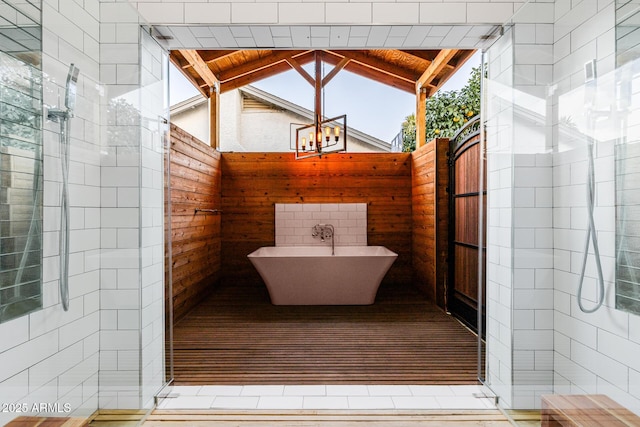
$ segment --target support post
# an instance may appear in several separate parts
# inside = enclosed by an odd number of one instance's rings
[[[315,91],[315,108],[314,110],[316,127],[322,120],[322,66],[321,57],[316,50],[315,57],[315,79],[314,83]]]
[[[211,147],[215,149],[219,149],[219,142],[220,114],[220,96],[219,83],[215,86],[210,87],[209,106],[209,142]]]
[[[416,150],[426,144],[426,105],[427,93],[426,89],[416,84],[416,115],[415,119],[416,125]]]

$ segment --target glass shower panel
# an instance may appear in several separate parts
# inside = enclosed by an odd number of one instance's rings
[[[615,103],[621,134],[615,151],[616,197],[616,308],[640,315],[640,160],[640,130],[638,126],[639,107],[637,99],[637,89],[640,82],[640,26],[638,22],[640,15],[640,4],[617,0],[616,19],[616,57],[618,68],[615,84],[618,96]]]
[[[484,86],[483,121],[486,135],[485,144],[487,167],[486,189],[487,193],[487,214],[486,296],[486,356],[485,383],[508,408],[511,404],[511,360],[504,355],[511,354],[510,275],[511,258],[509,250],[511,242],[510,213],[511,193],[508,188],[510,183],[512,158],[510,145],[512,141],[513,104],[511,100],[511,88],[513,80],[513,30],[507,27],[502,37],[487,50],[485,57],[487,68],[487,75]]]
[[[0,6],[2,13],[2,24],[0,28],[0,324],[42,308],[42,194],[43,190],[42,125],[42,73],[40,69],[41,57],[41,27],[39,23],[39,9],[29,3],[20,3],[2,0]]]
[[[500,406],[522,426],[529,415],[539,415],[544,395],[603,394],[636,413],[640,413],[640,365],[637,358],[640,342],[635,331],[640,325],[640,318],[621,309],[620,282],[630,277],[632,269],[621,270],[620,261],[624,238],[629,245],[635,238],[638,201],[635,184],[636,159],[634,142],[639,140],[640,115],[635,111],[640,104],[639,65],[633,62],[632,27],[615,32],[614,12],[624,14],[627,25],[635,21],[629,13],[636,6],[626,3],[603,9],[596,0],[577,2],[558,0],[550,4],[536,1],[525,4],[511,22],[503,38],[489,50],[489,80],[487,85],[488,243],[487,275],[488,301],[487,382],[500,397]],[[616,35],[624,40],[625,52],[616,51]],[[630,265],[637,266],[636,258],[625,248]],[[623,219],[627,219],[625,234],[617,236]]]
[[[153,406],[155,396],[165,383],[165,319],[164,298],[165,286],[164,243],[162,237],[164,233],[165,151],[167,147],[169,127],[168,122],[169,113],[168,92],[168,54],[149,33],[143,26],[141,30],[140,62],[141,66],[141,120],[140,124],[141,138],[141,210],[141,256],[143,261],[141,302],[142,318],[141,332],[142,342],[141,356],[142,370],[142,404],[145,409]]]

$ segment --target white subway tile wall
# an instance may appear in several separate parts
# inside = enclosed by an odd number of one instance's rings
[[[331,245],[330,239],[323,242],[319,239],[312,236],[312,230],[315,224],[330,224],[334,226],[335,246],[367,246],[367,203],[332,203],[322,204],[306,203],[304,204],[275,204],[275,246],[300,246]]]
[[[498,46],[494,53],[490,48],[490,96],[489,113],[492,135],[488,137],[488,263],[487,267],[488,317],[488,377],[507,407],[522,408],[539,408],[539,395],[553,391],[553,364],[549,362],[553,353],[553,216],[552,159],[547,138],[551,134],[547,120],[546,88],[552,83],[553,51],[552,26],[553,4],[533,2],[525,5],[514,19],[516,23],[511,32],[512,50]]]
[[[615,134],[609,134],[610,141],[599,137],[594,148],[596,191],[595,219],[605,283],[606,295],[604,306],[594,314],[583,314],[577,306],[577,290],[587,225],[586,197],[587,165],[586,139],[573,138],[563,130],[563,123],[557,123],[558,136],[554,143],[557,152],[553,155],[554,281],[554,392],[604,393],[636,412],[640,412],[639,378],[635,375],[639,367],[637,359],[629,356],[640,349],[631,332],[638,317],[615,309],[615,243],[615,207],[614,158],[613,151]],[[557,0],[556,5],[555,57],[554,76],[559,88],[557,108],[559,117],[569,108],[576,121],[585,116],[585,106],[572,104],[569,97],[584,84],[584,63],[596,59],[599,84],[615,66],[615,5],[613,0],[598,4],[591,2],[573,6],[569,0]],[[595,260],[590,248],[583,291],[584,305],[591,308],[597,298]]]
[[[131,393],[138,392],[140,377],[140,363],[131,363],[131,353],[140,351],[140,325],[135,326],[129,319],[136,313],[140,316],[141,296],[140,270],[141,266],[141,230],[143,226],[141,202],[142,181],[140,147],[140,115],[141,105],[139,94],[140,74],[139,65],[139,28],[137,14],[123,3],[100,2],[101,23],[100,70],[106,93],[103,107],[106,120],[103,133],[103,152],[101,173],[102,185],[100,197],[103,222],[101,232],[102,245],[100,307],[101,311],[99,404],[101,408],[121,409],[141,406],[139,396],[133,406],[119,406],[124,402],[131,403]],[[119,101],[117,96],[128,92],[128,97]]]
[[[488,377],[506,406],[517,408],[538,408],[542,393],[605,393],[640,414],[637,379],[638,363],[628,355],[638,351],[637,344],[629,335],[633,316],[614,309],[615,232],[613,134],[599,136],[595,148],[596,200],[595,217],[607,291],[604,307],[595,314],[583,314],[577,306],[577,290],[587,225],[585,199],[587,176],[586,139],[566,131],[566,118],[581,124],[585,113],[584,82],[584,64],[594,58],[597,62],[598,77],[613,69],[615,45],[612,35],[614,22],[614,2],[556,0],[552,7],[542,2],[527,3],[514,18],[514,90],[510,93],[510,82],[498,80],[500,70],[506,69],[499,54],[500,44],[490,49],[489,107],[488,168],[489,209],[488,216]],[[587,306],[592,306],[597,296],[595,260],[591,250],[587,263],[583,295]],[[517,111],[508,111],[509,99],[526,111],[527,120],[522,120]],[[512,388],[499,375],[512,372]]]
[[[307,2],[296,0],[273,2],[227,1],[211,2],[220,5],[215,9],[221,13],[215,16],[199,16],[188,12],[192,2],[173,1],[151,2],[142,1],[132,2],[144,19],[151,24],[209,24],[213,22],[220,22],[232,24],[326,24],[371,25],[374,30],[378,24],[392,25],[433,24],[443,23],[450,24],[502,24],[510,19],[514,13],[524,2],[519,1],[503,2],[480,1],[412,2],[405,1],[392,3],[387,0],[348,2],[341,1]],[[541,18],[549,14],[550,7],[539,7],[535,12]],[[385,36],[381,42],[370,44],[371,47],[382,48],[387,40]],[[223,46],[231,47],[230,43],[219,43]]]
[[[0,401],[4,403],[70,403],[73,416],[88,416],[98,408],[99,300],[100,256],[100,139],[100,109],[101,97],[98,71],[99,15],[96,1],[87,1],[82,5],[72,0],[61,0],[42,4],[43,46],[42,64],[45,108],[61,108],[69,65],[72,61],[80,69],[75,115],[71,120],[70,183],[71,228],[70,255],[70,307],[68,313],[62,310],[59,297],[59,261],[60,191],[61,185],[59,124],[48,120],[43,123],[44,186],[43,206],[43,310],[0,325]],[[16,413],[0,412],[0,426],[16,417]]]
[[[109,41],[101,51],[102,64],[115,64],[115,68],[105,65],[100,70],[108,82],[109,104],[105,106],[108,117],[102,172],[102,217],[106,219],[102,226],[101,318],[102,322],[100,347],[106,358],[100,369],[100,408],[127,408],[151,407],[155,393],[164,381],[163,345],[164,341],[163,298],[164,281],[163,212],[163,159],[166,125],[162,118],[166,116],[164,85],[160,83],[166,75],[166,54],[150,36],[139,28],[137,13],[126,4],[101,3],[104,18],[100,28]],[[118,99],[118,94],[129,92],[126,100]]]

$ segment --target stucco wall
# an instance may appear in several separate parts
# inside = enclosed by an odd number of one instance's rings
[[[309,119],[289,111],[277,109],[269,110],[244,110],[242,106],[242,96],[239,90],[235,90],[221,94],[220,123],[220,151],[249,152],[285,152],[290,151],[290,133],[295,130],[295,126],[291,126],[292,123],[307,124]],[[170,121],[206,143],[209,142],[208,128],[209,124],[208,111],[208,104],[204,102],[194,107],[172,115]],[[347,143],[347,152],[379,152],[383,150],[349,136]]]

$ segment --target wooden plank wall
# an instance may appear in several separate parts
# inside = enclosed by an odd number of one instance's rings
[[[171,209],[172,263],[174,320],[179,320],[192,308],[198,304],[211,287],[221,278],[221,215],[201,212],[195,213],[195,208],[208,209],[221,209],[221,182],[220,153],[176,126],[171,124],[171,162],[170,166],[171,182]]]
[[[448,273],[447,260],[449,233],[449,199],[447,190],[449,175],[447,157],[449,149],[449,140],[445,138],[439,138],[430,141],[412,153],[411,157],[412,183],[412,217],[413,221],[412,242],[412,256],[414,275],[414,281],[439,307],[446,308],[446,297],[447,287],[446,280]]]
[[[222,153],[222,210],[222,248],[223,279],[237,281],[260,281],[258,274],[245,256],[260,246],[274,246],[274,203],[347,203],[364,202],[368,204],[368,245],[384,245],[400,255],[382,283],[410,283],[412,279],[411,239],[412,216],[411,211],[411,162],[409,153],[357,153],[337,154],[296,161],[293,153]]]

